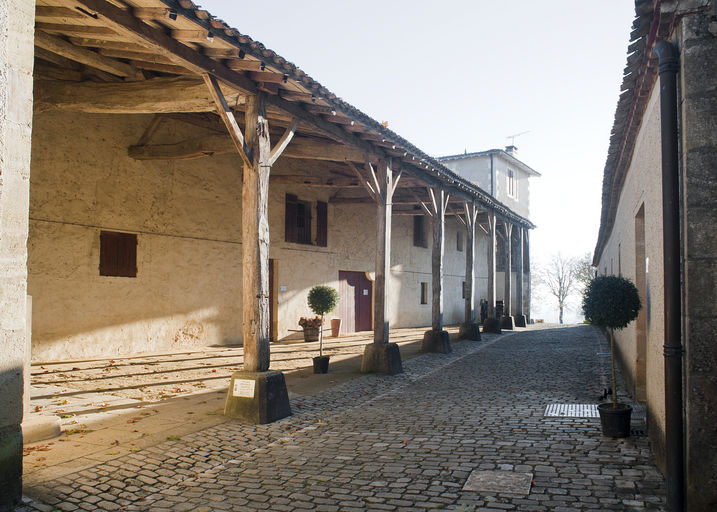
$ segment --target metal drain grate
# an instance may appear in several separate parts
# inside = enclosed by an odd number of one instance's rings
[[[632,428],[629,434],[633,437],[647,437],[647,432],[645,429],[641,428]]]
[[[544,417],[562,417],[585,418],[598,418],[599,416],[596,404],[550,404],[546,406]]]

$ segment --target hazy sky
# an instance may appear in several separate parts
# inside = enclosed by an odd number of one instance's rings
[[[626,50],[634,12],[632,0],[577,1],[493,0],[458,1],[390,0],[339,1],[335,0],[240,2],[225,0],[203,0],[202,6],[219,18],[290,60],[334,93],[378,121],[388,121],[390,128],[432,156],[502,148],[511,141],[506,136],[529,131],[515,138],[519,158],[543,175],[531,180],[531,218],[538,227],[531,235],[533,264],[559,251],[566,255],[581,255],[594,249],[599,225],[602,176],[612,123],[626,59]]]

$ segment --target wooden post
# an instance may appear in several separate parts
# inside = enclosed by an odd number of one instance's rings
[[[392,182],[393,174],[389,160],[380,160],[378,164],[378,170],[375,182],[378,188],[377,213],[377,233],[374,305],[374,344],[381,345],[389,343],[389,299],[390,277],[391,227],[392,203]]]
[[[255,96],[248,96],[246,100],[245,129],[246,134],[245,143],[253,165],[244,165],[242,192],[242,299],[244,354],[244,367],[246,371],[262,372],[268,370],[270,361],[269,334],[269,325],[271,320],[269,314],[269,257],[268,193],[270,168],[269,160],[271,149],[270,145],[268,121],[266,115],[265,93],[259,93]]]
[[[244,369],[232,375],[225,406],[225,414],[256,423],[269,423],[291,415],[291,411],[284,376],[280,371],[269,371],[270,359],[269,260],[268,191],[271,166],[290,142],[297,126],[296,120],[286,131],[275,148],[271,149],[268,122],[266,114],[266,93],[246,97],[245,128],[246,136],[241,131],[215,78],[207,73],[203,77],[222,119],[243,162],[242,206],[242,326],[244,353]]]
[[[504,296],[504,306],[503,317],[501,320],[501,329],[514,329],[514,319],[512,315],[512,303],[511,299],[512,277],[512,235],[513,225],[506,220],[503,222],[505,241],[505,273]]]
[[[428,191],[432,201],[432,230],[433,234],[432,253],[432,329],[424,334],[421,350],[425,352],[431,352],[446,353],[451,352],[450,339],[447,331],[443,330],[443,265],[445,213],[449,196],[442,187],[430,187]]]
[[[488,281],[487,290],[488,312],[488,318],[495,318],[496,294],[496,215],[491,211],[488,216],[489,230],[488,239],[489,237],[487,254],[488,262]]]
[[[474,289],[475,271],[474,262],[476,218],[477,218],[478,208],[475,202],[468,203],[464,201],[466,237],[466,252],[465,295],[465,310],[464,323],[460,326],[459,335],[461,339],[477,340],[481,340],[480,328],[476,321]]]
[[[377,202],[377,236],[374,293],[374,341],[365,347],[361,368],[361,372],[375,372],[392,375],[403,372],[399,346],[394,343],[389,343],[389,301],[390,279],[391,235],[392,198],[401,176],[402,170],[394,177],[391,158],[378,161],[378,173],[368,161],[366,166],[374,186],[367,186],[371,196]],[[360,172],[354,168],[355,173],[361,178]]]
[[[524,312],[524,271],[523,273],[524,261],[523,255],[524,247],[523,239],[525,230],[522,226],[518,226],[518,240],[516,286],[516,307],[515,324],[519,327],[526,327],[526,318]]]
[[[526,276],[524,286],[525,290],[524,307],[523,313],[526,317],[526,324],[530,323],[531,299],[531,280],[530,257],[530,245],[529,238],[530,232],[527,228],[524,232],[524,247],[523,256],[525,272]]]
[[[435,187],[430,189],[434,200],[434,214],[432,218],[432,284],[432,328],[435,332],[443,330],[443,267],[444,245],[444,238],[446,194],[442,188]]]

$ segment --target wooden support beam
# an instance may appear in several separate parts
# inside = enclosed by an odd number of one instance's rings
[[[110,29],[105,27],[68,24],[54,23],[45,23],[39,22],[35,24],[36,32],[41,31],[61,34],[68,37],[94,38],[113,41],[120,41],[124,39],[121,35]]]
[[[159,20],[170,19],[170,15],[171,11],[169,8],[133,8],[132,11],[133,15],[138,18],[144,20]]]
[[[89,47],[108,50],[127,50],[127,51],[143,53],[147,55],[156,55],[156,51],[145,47],[135,43],[123,41],[112,41],[82,37],[70,37],[69,41],[76,46]]]
[[[279,175],[272,173],[270,180],[271,184],[285,184],[300,185],[308,187],[331,188],[358,188],[362,185],[355,179],[347,178],[342,178],[322,177],[306,175],[302,174],[288,175],[283,174]]]
[[[137,143],[137,145],[143,145],[147,143],[162,123],[165,118],[159,115],[154,115],[152,119],[140,138]]]
[[[252,166],[252,156],[249,149],[246,144],[242,133],[234,116],[233,112],[229,107],[220,88],[218,83],[214,77],[208,74],[204,74],[203,78],[216,105],[217,112],[224,123],[235,146],[246,166]],[[267,140],[269,136],[268,131],[268,123],[266,136]],[[249,116],[249,110],[247,106],[247,120]],[[268,155],[266,160],[271,160]]]
[[[233,153],[236,149],[231,139],[221,135],[196,137],[171,144],[163,144],[139,146],[131,146],[128,150],[128,156],[138,160],[183,160],[221,154]],[[284,156],[290,158],[342,162],[349,161],[360,162],[365,158],[365,154],[351,147],[307,137],[295,137],[293,141],[284,151]]]
[[[475,248],[475,241],[476,219],[479,210],[475,202],[464,201],[464,206],[466,235],[466,253],[465,292],[464,323],[475,323],[476,316],[475,305],[475,294],[474,290],[475,274],[474,260]]]
[[[488,286],[487,290],[488,312],[488,318],[495,318],[496,314],[495,308],[496,304],[496,224],[497,220],[495,214],[489,211],[488,218],[488,251],[487,255],[488,261]]]
[[[505,239],[505,253],[504,257],[505,261],[505,266],[504,307],[504,316],[512,316],[512,265],[512,234],[513,224],[505,220],[503,224]]]
[[[393,173],[390,160],[379,160],[378,165],[378,178],[376,182],[377,189],[376,194],[378,198],[377,207],[377,234],[374,303],[374,345],[384,345],[389,343],[390,293],[391,229],[392,205]]]
[[[368,181],[361,173],[353,162],[347,160],[347,163],[357,177],[359,182],[365,189],[369,194],[369,195],[374,201],[378,202],[379,198],[373,188]]]
[[[136,68],[127,64],[99,54],[91,50],[81,47],[76,46],[64,40],[41,31],[35,32],[35,45],[39,47],[69,59],[104,71],[122,77],[131,77],[136,76],[137,72]]]
[[[230,69],[236,71],[257,71],[261,69],[262,65],[260,61],[245,59],[237,59],[239,58],[225,61],[226,66]]]
[[[35,18],[38,19],[52,18],[67,19],[80,19],[85,18],[85,15],[81,12],[63,7],[36,5],[35,10]]]
[[[269,159],[270,153],[269,127],[266,115],[266,99],[262,93],[248,97],[245,118],[246,140],[246,150],[242,149],[245,154],[242,190],[242,301],[244,360],[244,371],[263,372],[268,370],[270,365],[270,348],[269,327],[271,319],[269,313],[269,249],[268,194],[270,171]]]
[[[287,128],[281,138],[271,150],[269,161],[269,165],[273,165],[285,150],[291,141],[295,134],[296,129],[298,125],[298,120],[294,120],[291,126]]]
[[[204,82],[193,78],[155,78],[139,82],[101,83],[88,81],[68,84],[56,81],[36,81],[34,87],[34,106],[36,111],[58,110],[93,113],[126,113],[130,114],[143,113],[206,112],[216,111],[216,106]],[[232,105],[243,104],[245,93],[224,89],[225,99]]]
[[[444,306],[443,281],[444,234],[445,226],[445,214],[448,196],[443,188],[430,188],[431,196],[435,206],[432,221],[433,232],[432,255],[432,329],[435,331],[443,331],[443,310]]]
[[[111,58],[121,58],[130,60],[140,60],[146,62],[152,62],[166,64],[173,64],[174,61],[162,54],[155,54],[130,50],[110,48],[99,48],[99,54]]]
[[[524,244],[523,243],[523,235],[524,229],[520,226],[516,226],[518,237],[517,257],[516,292],[516,314],[520,316],[524,314],[523,295],[524,282],[523,281],[524,274],[523,269],[524,264],[523,259]]]

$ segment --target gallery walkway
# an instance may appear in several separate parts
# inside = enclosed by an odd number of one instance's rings
[[[637,435],[622,441],[602,437],[596,418],[544,417],[549,404],[595,404],[608,380],[607,345],[599,332],[590,326],[562,327],[486,336],[482,342],[455,342],[453,354],[429,354],[405,360],[403,375],[391,377],[366,375],[305,394],[292,394],[293,417],[261,427],[226,420],[186,434],[167,422],[156,433],[166,439],[161,444],[136,442],[135,449],[120,455],[110,442],[90,467],[65,468],[64,476],[25,475],[26,493],[47,505],[31,504],[23,509],[88,510],[407,510],[428,509],[471,510],[663,510],[663,481],[651,459],[645,436]],[[639,435],[644,428],[639,407],[633,425]],[[70,440],[51,446],[47,454],[61,445],[83,444]],[[183,414],[195,412],[186,400]],[[141,411],[134,422],[143,422]]]

